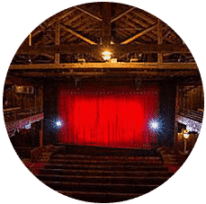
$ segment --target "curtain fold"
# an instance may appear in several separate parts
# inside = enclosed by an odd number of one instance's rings
[[[77,90],[73,90],[62,87],[59,89],[58,110],[59,118],[63,124],[58,134],[58,138],[59,142],[63,143],[79,145],[91,145],[107,147],[127,148],[148,147],[157,141],[156,134],[153,130],[150,129],[149,124],[152,119],[157,118],[159,109],[159,92],[157,87],[152,87],[137,91],[137,90],[112,88],[112,90],[93,90],[89,89]]]

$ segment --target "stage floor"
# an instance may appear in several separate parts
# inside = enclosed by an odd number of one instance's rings
[[[61,153],[69,154],[67,153],[75,154],[94,155],[98,156],[102,155],[117,156],[159,156],[159,154],[155,148],[114,148],[107,147],[93,146],[88,146],[72,145],[58,144],[58,146],[62,146],[62,147]]]

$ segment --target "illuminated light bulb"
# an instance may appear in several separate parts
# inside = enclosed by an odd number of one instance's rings
[[[57,121],[56,124],[59,128],[60,125],[61,127],[62,125],[61,121]]]
[[[183,131],[183,137],[186,139],[188,139],[190,135],[189,132],[189,130],[187,129]]]
[[[188,139],[190,135],[188,133],[184,133],[183,136],[185,139]]]
[[[112,53],[109,51],[105,51],[101,54],[103,55],[103,59],[106,61],[107,61],[112,58],[111,57]]]
[[[153,129],[157,129],[158,127],[158,123],[156,122],[151,122],[151,126]]]

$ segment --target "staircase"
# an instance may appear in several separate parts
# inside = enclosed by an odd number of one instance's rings
[[[117,151],[108,149],[101,151],[101,148],[95,154],[93,150],[91,155],[88,150],[84,151],[80,151],[61,151],[56,153],[44,167],[37,176],[45,184],[55,190],[67,196],[85,201],[96,202],[116,202],[126,200],[140,196],[151,191],[166,181],[172,175],[163,164],[160,156],[152,154],[153,155],[148,154],[145,156],[141,155],[142,151],[133,151],[131,156],[131,151],[126,153],[122,150]],[[104,157],[102,155],[104,151]]]
[[[184,155],[186,154],[180,152],[179,150],[173,149],[166,147],[159,147],[157,151],[159,152],[162,158],[163,162],[165,165],[166,166],[167,166],[169,171],[173,173],[175,173],[182,165],[185,161],[187,159],[188,155]]]

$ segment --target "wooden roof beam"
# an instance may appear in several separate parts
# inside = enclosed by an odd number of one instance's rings
[[[161,70],[165,69],[166,70],[198,70],[197,64],[195,63],[156,63],[158,62],[152,63],[144,63],[138,62],[140,63],[120,62],[115,63],[107,62],[108,63],[102,62],[95,62],[91,63],[87,62],[89,63],[63,63],[55,64],[57,63],[51,64],[34,64],[14,65],[10,65],[9,70],[59,70],[80,69],[92,69],[90,68],[99,69],[126,69],[124,70],[133,69],[141,69],[148,70],[152,69]]]
[[[128,13],[135,9],[135,7],[131,7],[131,8],[119,15],[111,20],[110,23],[112,23],[117,20],[119,19]]]
[[[102,4],[101,2],[101,8],[102,20],[103,20],[101,24],[102,26],[102,44],[106,47],[108,47],[110,45],[111,39],[111,26],[110,22],[111,18],[111,3],[107,2],[103,2]]]
[[[96,45],[97,43],[85,37],[80,34],[65,26],[61,24],[61,27],[72,34],[73,35],[74,35],[79,38],[92,45]]]
[[[122,45],[127,44],[140,37],[147,33],[155,28],[156,28],[157,24],[154,25],[150,27],[135,35],[124,41],[120,43]]]
[[[97,54],[102,52],[105,46],[101,45],[51,45],[49,46],[21,46],[18,50],[16,54],[34,54],[49,53],[47,54],[64,53],[64,54],[68,53],[72,54],[73,53],[91,53]],[[115,45],[110,45],[109,48],[113,52],[117,54],[128,53],[130,52],[149,53],[190,53],[190,52],[186,45],[182,44],[149,44],[127,45],[123,45],[113,44]]]
[[[151,17],[148,16],[148,14],[147,16],[145,12],[141,12],[143,11],[139,9],[137,10],[135,11],[137,12],[133,12],[134,14],[135,15],[141,18],[151,24],[155,24],[156,22],[156,17],[155,19]]]
[[[74,7],[79,10],[93,18],[99,21],[101,21],[103,20],[90,12],[85,10],[86,9],[83,9],[78,6]]]
[[[140,26],[144,29],[146,29],[150,26],[154,25],[153,23],[152,25],[139,17],[137,18],[134,17],[134,15],[130,15],[130,14],[129,12],[128,19],[129,21],[130,19],[131,23],[138,24],[138,26]],[[157,37],[156,39],[156,35],[155,35],[151,32],[152,33],[147,33],[147,37],[151,38],[151,39],[153,42],[156,41]]]
[[[199,72],[197,70],[183,71],[175,71],[177,72],[171,71],[162,72],[158,71],[152,71],[148,70],[147,72],[143,71],[125,71],[121,70],[119,71],[105,72],[107,71],[102,72],[98,72],[91,70],[92,71],[88,71],[80,72],[82,71],[74,72],[49,72],[51,71],[47,72],[37,71],[39,72],[30,71],[22,73],[11,73],[15,75],[15,76],[28,77],[57,77],[76,76],[113,76],[130,75],[137,76],[148,77],[146,76],[160,77],[187,76],[195,76],[199,75]]]
[[[46,29],[54,24],[55,22],[64,18],[73,12],[75,9],[69,9],[65,10],[48,19],[38,26],[37,28],[41,28],[39,29],[35,29],[32,33],[33,38],[35,36],[41,32],[45,32]]]

